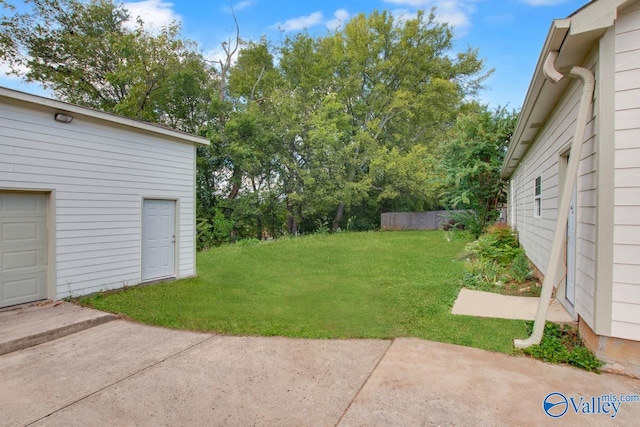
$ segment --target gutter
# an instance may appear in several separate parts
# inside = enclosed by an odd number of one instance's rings
[[[593,97],[595,85],[595,79],[593,75],[588,69],[578,66],[573,66],[566,76],[581,80],[583,86],[575,131],[571,147],[570,156],[559,202],[558,214],[547,271],[545,274],[532,335],[525,340],[514,340],[514,346],[519,349],[526,348],[532,345],[540,343],[553,290],[559,280],[558,268],[563,257],[562,253],[572,193],[574,187],[577,180],[577,175],[581,154],[581,149],[584,141],[585,129],[589,119],[589,111]],[[544,66],[545,78],[555,84],[566,77],[555,68],[555,62],[558,56],[559,51],[551,51],[547,56]]]
[[[521,110],[520,115],[499,174],[502,179],[508,180],[519,161],[524,157],[524,153],[535,138],[540,126],[532,124],[540,120],[541,112],[537,111],[540,101],[546,101],[549,97],[554,98],[564,90],[556,85],[550,85],[543,75],[544,64],[549,51],[559,51],[569,33],[571,23],[571,19],[558,19],[553,21],[536,66],[525,98]]]
[[[25,103],[47,109],[51,111],[83,116],[132,128],[177,139],[184,142],[188,142],[198,145],[206,146],[210,145],[209,139],[157,124],[97,110],[48,98],[19,91],[0,86],[0,102],[12,102]]]
[[[547,118],[568,85],[563,81],[557,84],[552,84],[543,76],[543,67],[549,53],[553,51],[562,51],[556,62],[556,67],[563,70],[568,69],[574,64],[581,63],[607,29],[612,27],[617,19],[618,11],[632,4],[638,0],[592,0],[565,19],[557,19],[553,21],[539,57],[531,82],[522,107],[519,119],[500,171],[500,177],[506,181],[510,178],[530,147],[535,141]]]

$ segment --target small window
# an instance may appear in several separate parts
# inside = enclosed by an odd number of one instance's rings
[[[538,218],[541,217],[541,177],[537,177],[535,180],[534,201],[534,217]]]

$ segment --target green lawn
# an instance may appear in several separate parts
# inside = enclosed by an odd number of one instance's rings
[[[511,353],[513,339],[526,337],[525,322],[450,315],[450,309],[460,288],[462,265],[456,258],[463,249],[465,242],[448,242],[444,232],[389,232],[345,233],[280,240],[245,246],[225,246],[197,254],[198,277],[82,298],[81,302],[99,309],[118,313],[141,322],[174,328],[204,331],[216,331],[229,334],[326,338],[388,338],[409,336]]]

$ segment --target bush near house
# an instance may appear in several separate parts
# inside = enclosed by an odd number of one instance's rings
[[[550,322],[546,322],[542,339],[539,345],[534,345],[528,348],[522,350],[523,353],[544,361],[550,363],[565,363],[589,371],[599,373],[599,369],[603,364],[584,344],[576,328],[569,325],[560,325]],[[533,320],[527,323],[529,336],[533,330]]]
[[[533,271],[524,251],[519,245],[517,234],[507,224],[497,224],[489,227],[486,232],[473,242],[467,245],[465,254],[466,260],[463,281],[464,286],[471,289],[493,292],[511,295],[538,296],[541,288],[534,278]]]
[[[539,296],[542,287],[533,279],[533,271],[524,250],[520,247],[516,233],[507,224],[497,224],[488,228],[486,232],[477,239],[466,246],[466,260],[463,285],[472,289],[495,292],[510,295]],[[602,363],[585,346],[577,330],[569,325],[559,325],[547,321],[544,330],[543,337],[539,345],[535,345],[523,350],[522,353],[549,363],[566,363],[588,371],[597,372]],[[533,321],[527,322],[529,336],[533,327]]]

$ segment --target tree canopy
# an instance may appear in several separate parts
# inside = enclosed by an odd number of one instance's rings
[[[518,116],[515,111],[508,111],[504,106],[491,111],[485,106],[471,104],[467,109],[458,116],[455,126],[447,139],[443,140],[439,152],[440,161],[438,163],[442,178],[441,187],[443,202],[453,208],[472,210],[476,221],[472,228],[476,235],[498,218],[498,207],[506,202],[506,187],[500,176],[500,169],[516,124]]]
[[[92,0],[86,3],[76,0],[30,0],[31,9],[27,12],[13,14],[2,26],[2,59],[6,60],[13,71],[31,82],[37,82],[52,90],[56,97],[65,101],[144,120],[163,123],[193,132],[207,120],[200,111],[205,110],[211,96],[211,76],[194,44],[179,38],[179,27],[175,24],[161,29],[157,35],[146,30],[140,19],[132,30],[126,24],[130,17],[123,5],[106,0]]]
[[[494,113],[472,102],[490,72],[486,70],[477,50],[454,51],[452,28],[436,20],[434,13],[419,12],[415,18],[399,20],[386,10],[355,16],[340,29],[319,36],[303,32],[285,37],[278,45],[264,37],[253,42],[238,38],[222,46],[228,57],[216,66],[202,57],[196,44],[181,37],[179,25],[173,24],[152,33],[139,18],[132,27],[127,9],[111,0],[30,0],[28,12],[15,13],[4,0],[0,0],[8,15],[0,28],[0,54],[17,75],[51,89],[62,100],[158,123],[211,137],[212,146],[198,149],[197,199],[203,230],[209,230],[226,217],[238,237],[291,234],[322,229],[364,229],[377,225],[381,211],[400,211],[462,206],[482,210],[494,210],[502,188],[494,173],[515,115],[500,109]]]

